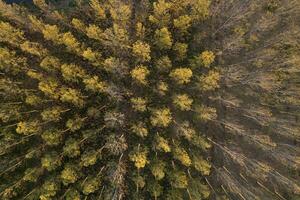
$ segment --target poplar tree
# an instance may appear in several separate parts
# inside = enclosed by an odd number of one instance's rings
[[[34,0],[32,4],[7,4],[0,0],[0,199],[16,199],[49,200],[53,199],[84,200],[160,199],[173,200],[224,199],[296,199],[300,197],[299,170],[299,100],[299,38],[300,2],[296,0],[254,0],[250,1],[234,0],[230,1],[214,0],[106,0],[73,0],[67,8],[57,1]]]

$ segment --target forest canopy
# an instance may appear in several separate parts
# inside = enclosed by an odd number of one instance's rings
[[[300,2],[296,0],[78,0],[55,1],[37,0],[13,4],[0,0],[0,199],[59,200],[120,200],[124,199],[137,200],[197,200],[204,199],[227,200],[300,200],[300,81]]]

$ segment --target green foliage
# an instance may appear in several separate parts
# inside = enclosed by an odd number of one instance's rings
[[[169,190],[166,196],[166,200],[183,200],[182,193],[180,190],[176,189],[171,188],[173,189]]]
[[[132,179],[137,187],[138,188],[144,188],[145,184],[146,184],[145,181],[144,177],[141,176],[137,174],[134,174],[132,178]]]

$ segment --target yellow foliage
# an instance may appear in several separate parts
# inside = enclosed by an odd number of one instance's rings
[[[173,155],[175,159],[179,160],[182,164],[186,166],[190,166],[192,163],[192,162],[188,154],[185,149],[180,147],[181,146],[175,145],[172,149]]]
[[[146,29],[142,23],[140,22],[139,21],[136,25],[136,37],[140,38],[138,39],[143,39],[145,35]]]
[[[16,56],[16,52],[11,50],[7,48],[0,48],[0,70],[2,70],[6,72],[10,72],[14,74],[16,74],[20,72],[26,67],[27,59],[23,57],[18,57]]]
[[[169,9],[171,8],[171,4],[167,2],[164,0],[158,0],[158,2],[154,2],[153,5],[153,15],[150,15],[149,17],[149,21],[161,27],[168,24],[170,20],[170,16]]]
[[[72,51],[79,52],[80,50],[80,44],[77,40],[73,35],[71,32],[66,32],[68,33],[64,33],[62,39],[61,37],[61,42],[68,47],[68,49]]]
[[[79,78],[83,78],[86,74],[85,70],[84,70],[80,67],[74,64],[63,64],[61,67],[61,72],[64,79],[68,81],[78,82],[79,80]]]
[[[216,109],[212,107],[202,106],[204,105],[199,105],[197,106],[196,106],[195,110],[197,114],[198,119],[205,121],[214,120],[218,117],[217,116]]]
[[[107,87],[107,85],[104,81],[100,81],[99,77],[97,76],[92,76],[94,77],[87,78],[86,77],[83,81],[85,85],[86,90],[90,90],[94,92],[99,92],[101,93],[105,91]]]
[[[170,78],[171,77],[179,84],[184,84],[189,83],[191,78],[193,74],[192,70],[189,68],[179,68],[172,70],[170,74]]]
[[[43,24],[41,20],[37,19],[37,17],[33,15],[29,15],[29,19],[34,30],[39,31],[41,31],[45,25]]]
[[[211,51],[205,51],[201,53],[200,56],[201,61],[203,66],[206,67],[210,67],[210,65],[214,62],[215,58],[215,56],[213,52]]]
[[[167,140],[160,136],[156,136],[155,139],[154,145],[154,149],[165,152],[168,153],[166,152],[171,152],[171,147],[169,145]]]
[[[130,21],[131,13],[131,9],[129,5],[125,5],[122,1],[118,1],[110,0],[112,1],[111,4],[112,5],[110,9],[109,9],[111,16],[115,23],[119,23],[117,24],[124,26]],[[120,3],[121,2],[123,3]]]
[[[78,177],[78,175],[74,168],[69,166],[66,166],[62,171],[60,176],[64,185],[67,185],[71,183],[75,183],[77,181]]]
[[[86,35],[90,38],[97,40],[101,40],[102,39],[102,35],[103,33],[102,29],[95,25],[89,25],[86,29]]]
[[[203,75],[199,77],[199,89],[205,91],[209,91],[214,90],[220,87],[219,84],[220,76],[219,72],[212,70],[206,75]]]
[[[60,91],[60,100],[63,102],[68,102],[73,104],[79,107],[82,107],[84,104],[83,96],[82,96],[81,92],[75,89],[69,88],[62,88]]]
[[[162,81],[159,81],[157,85],[157,89],[160,95],[165,95],[168,90],[168,84]]]
[[[148,134],[148,130],[145,124],[146,123],[141,122],[137,122],[139,123],[132,125],[131,129],[133,133],[134,132],[137,135],[143,138],[147,136]]]
[[[164,108],[160,109],[154,109],[150,118],[151,123],[153,126],[162,127],[167,127],[172,121],[172,114],[169,108]]]
[[[175,52],[176,56],[176,60],[182,60],[186,57],[188,45],[184,43],[182,43],[176,42],[173,47],[173,51]]]
[[[151,51],[150,49],[150,45],[141,41],[138,41],[134,43],[132,49],[133,53],[139,60],[144,61],[148,61],[152,58],[150,56]]]
[[[143,112],[147,110],[146,103],[147,105],[147,101],[144,99],[140,97],[136,97],[138,98],[131,98],[131,103],[134,110],[137,111]]]
[[[183,111],[187,111],[191,110],[192,102],[193,104],[193,99],[192,99],[186,94],[182,94],[180,95],[176,95],[173,100],[173,102],[179,109]]]
[[[210,171],[211,167],[210,163],[202,158],[202,156],[198,156],[194,155],[193,158],[193,167],[203,175],[206,176],[210,174]]]
[[[41,57],[45,56],[48,52],[46,49],[44,49],[40,43],[31,42],[27,41],[26,41],[20,45],[20,47],[22,50],[23,51],[31,54],[34,55]]]
[[[43,80],[40,82],[39,83],[38,88],[46,95],[52,98],[57,99],[59,98],[59,85],[57,81],[52,79],[48,80]]]
[[[191,13],[194,19],[197,20],[203,20],[207,18],[209,14],[209,9],[211,2],[211,0],[196,0],[192,1],[192,11]]]
[[[60,39],[61,35],[60,35],[58,27],[55,25],[45,25],[42,31],[43,35],[46,40],[50,40],[57,43],[61,40]]]
[[[94,11],[96,17],[100,19],[104,19],[106,18],[105,11],[104,7],[100,4],[98,0],[90,0],[90,5],[91,7]]]
[[[148,84],[147,83],[146,77],[150,74],[150,72],[147,68],[146,66],[141,65],[136,67],[131,71],[131,77],[138,82],[144,85]]]
[[[172,116],[171,112],[169,108],[164,108],[160,109],[154,109],[150,118],[151,123],[153,126],[162,127],[166,127],[170,124],[172,120]]]
[[[23,31],[21,31],[15,28],[8,23],[4,22],[0,22],[0,41],[3,42],[7,42],[17,46],[25,40]]]
[[[56,57],[48,56],[47,56],[41,61],[40,66],[40,67],[48,71],[53,71],[59,69],[60,69],[61,64],[59,60],[60,59],[57,59]]]
[[[154,40],[155,44],[159,47],[157,48],[164,49],[170,49],[172,45],[173,39],[172,41],[172,36],[168,29],[169,28],[164,27],[155,31]]]
[[[73,18],[71,22],[74,27],[78,30],[82,31],[83,33],[86,29],[86,27],[84,23],[80,20],[76,18]]]
[[[83,57],[91,62],[92,62],[93,65],[98,66],[100,65],[99,60],[101,56],[101,54],[92,50],[91,48],[89,48],[85,49],[82,53],[82,55]]]
[[[135,146],[134,150],[129,153],[129,159],[133,162],[134,162],[135,167],[139,169],[142,168],[146,167],[145,166],[148,162],[147,158],[148,150],[146,148],[138,147],[140,146],[136,147]]]
[[[173,23],[175,28],[178,29],[179,32],[184,34],[188,32],[188,30],[191,25],[191,23],[192,19],[187,15],[183,15],[181,16],[180,17],[176,19],[175,18]]]
[[[26,74],[30,77],[37,80],[42,80],[44,78],[43,74],[31,69],[27,71]]]
[[[189,122],[187,121],[183,121],[185,122],[180,123],[178,127],[177,128],[177,132],[178,136],[182,136],[189,141],[193,140],[196,134],[196,131],[191,127]]]
[[[33,121],[25,122],[27,121],[22,121],[17,124],[16,132],[19,134],[27,135],[34,134],[39,132],[41,127],[40,126],[38,121]]]

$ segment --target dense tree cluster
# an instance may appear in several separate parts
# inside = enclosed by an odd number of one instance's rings
[[[34,0],[32,6],[9,5],[0,0],[0,199],[66,200],[95,199],[106,200],[137,199],[195,200],[204,199],[298,199],[300,194],[299,173],[300,166],[299,129],[299,43],[300,2],[296,0],[281,1],[277,0],[230,1],[208,0],[125,0],[78,0],[63,8],[45,0]]]

